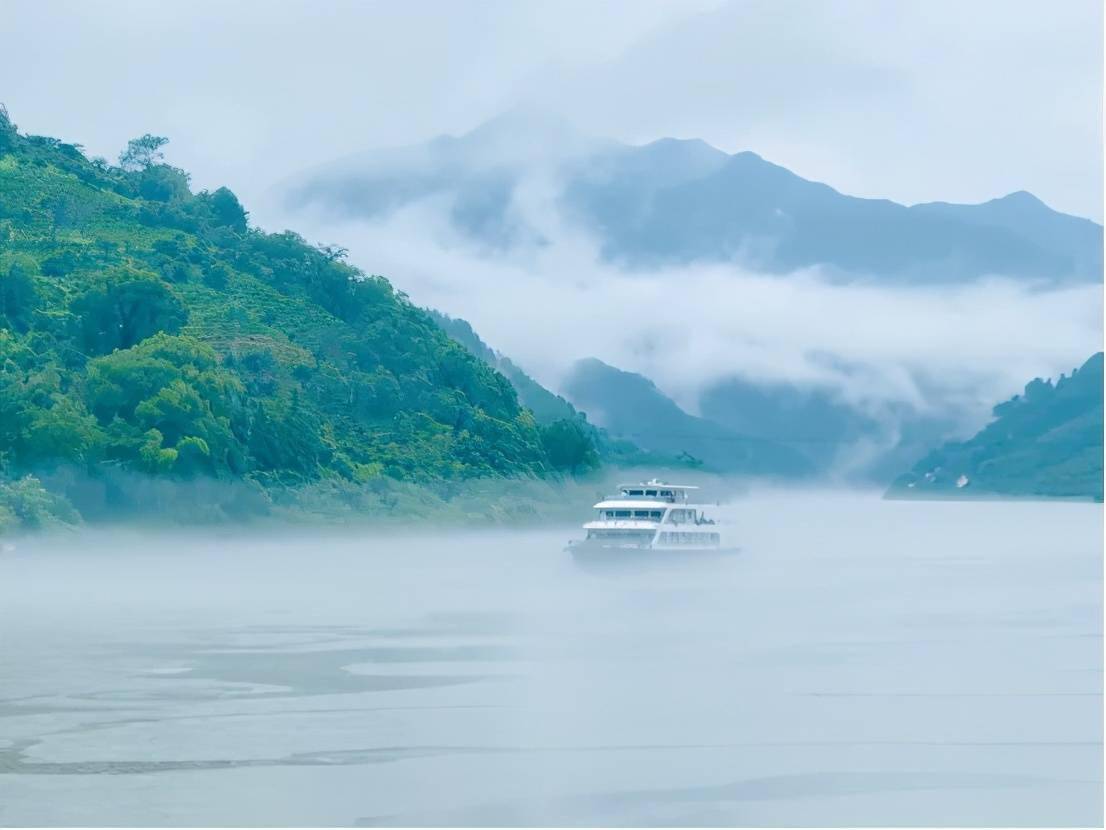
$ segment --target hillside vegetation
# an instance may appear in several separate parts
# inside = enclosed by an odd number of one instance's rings
[[[990,495],[1103,499],[1103,353],[1099,352],[1071,374],[1055,382],[1036,378],[1025,387],[1024,393],[994,407],[995,420],[968,441],[948,443],[923,458],[909,473],[899,478],[892,487],[891,495]]]
[[[191,193],[188,174],[161,162],[162,139],[148,135],[131,142],[117,165],[85,157],[78,145],[19,133],[0,107],[0,506],[0,526],[173,510],[192,518],[261,513],[303,488],[328,489],[346,499],[374,494],[378,504],[395,504],[393,482],[429,483],[503,477],[538,478],[557,471],[557,436],[544,433],[507,380],[448,337],[431,318],[379,276],[365,275],[345,262],[342,249],[312,245],[291,231],[271,234],[249,227],[246,212],[229,189]]]
[[[532,411],[539,425],[543,427],[543,439],[552,460],[574,472],[591,470],[605,464],[621,467],[643,467],[677,469],[700,466],[677,454],[666,454],[648,451],[629,440],[614,437],[605,429],[590,422],[585,412],[577,410],[572,403],[541,385],[508,357],[487,345],[467,321],[432,310],[430,314],[448,335],[474,355],[508,379],[523,405]]]

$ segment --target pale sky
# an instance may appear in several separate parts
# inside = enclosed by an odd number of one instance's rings
[[[256,210],[274,183],[315,164],[358,151],[420,142],[442,133],[461,133],[519,103],[560,113],[586,132],[638,143],[666,136],[699,137],[729,152],[747,149],[847,193],[902,201],[981,201],[1023,188],[1056,208],[1102,221],[1102,6],[1095,0],[1046,2],[918,0],[746,0],[495,2],[60,2],[5,0],[0,17],[0,98],[22,130],[84,143],[89,153],[114,159],[128,138],[149,131],[170,137],[168,160],[191,171],[197,187],[231,186]]]

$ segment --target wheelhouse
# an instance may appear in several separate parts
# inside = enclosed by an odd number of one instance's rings
[[[671,485],[654,479],[648,482],[633,484],[623,484],[618,486],[623,497],[627,499],[654,499],[668,503],[687,502],[689,491],[699,490],[698,486],[686,485]]]

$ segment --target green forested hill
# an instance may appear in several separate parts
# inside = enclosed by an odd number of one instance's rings
[[[512,361],[486,344],[467,321],[430,309],[429,314],[449,336],[476,357],[495,369],[512,383],[522,403],[533,412],[539,423],[552,423],[559,420],[580,418],[580,414],[568,401],[543,387]]]
[[[909,473],[899,478],[892,487],[890,495],[993,495],[1103,499],[1103,353],[1098,352],[1076,371],[1054,383],[1038,378],[1027,385],[1023,394],[994,407],[995,420],[968,441],[948,443],[926,456]]]
[[[430,314],[448,335],[474,355],[507,378],[515,389],[521,403],[532,411],[538,423],[543,429],[543,440],[551,457],[561,466],[578,471],[592,469],[603,463],[623,467],[643,466],[677,468],[689,466],[684,458],[647,451],[627,440],[613,437],[605,430],[589,422],[585,413],[579,411],[567,400],[542,386],[509,358],[487,345],[467,321],[431,310]]]
[[[192,194],[186,173],[160,162],[163,139],[147,136],[132,142],[116,166],[85,158],[79,147],[46,137],[20,135],[0,107],[0,483],[0,527],[74,509],[89,518],[165,507],[184,490],[169,485],[184,482],[215,515],[264,510],[278,492],[321,482],[382,490],[389,481],[423,482],[510,476],[537,477],[554,470],[541,430],[508,381],[462,348],[382,277],[368,276],[345,263],[342,250],[311,245],[292,232],[268,234],[248,226],[246,212],[228,189]]]

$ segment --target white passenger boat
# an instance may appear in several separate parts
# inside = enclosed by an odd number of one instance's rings
[[[734,554],[738,548],[726,546],[721,525],[706,515],[709,506],[691,502],[691,494],[700,488],[692,485],[675,485],[654,479],[646,482],[619,485],[620,495],[595,503],[596,518],[582,526],[586,533],[585,539],[571,541],[566,549],[578,558],[635,558],[644,552],[675,558],[697,554]]]

